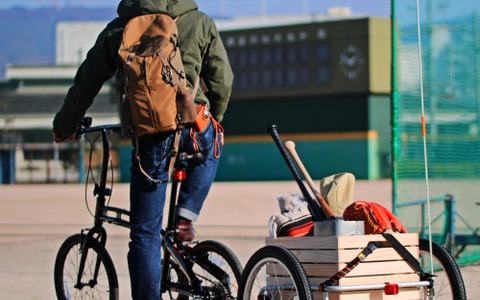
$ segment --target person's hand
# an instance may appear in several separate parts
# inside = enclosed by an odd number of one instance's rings
[[[53,134],[54,140],[56,143],[60,143],[66,141],[66,140],[70,141],[74,139],[75,138],[75,134],[72,135],[68,137],[63,138],[59,138],[54,132]]]

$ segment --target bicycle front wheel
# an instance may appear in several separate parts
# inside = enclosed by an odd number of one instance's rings
[[[448,251],[440,244],[432,240],[432,249],[434,290],[435,294],[434,299],[443,300],[461,300],[466,299],[466,292],[462,276],[458,267],[454,259]],[[420,261],[422,268],[426,273],[431,273],[432,267],[430,249],[430,243],[428,239],[419,239]]]
[[[248,262],[242,275],[239,295],[239,299],[245,300],[260,299],[281,299],[304,300],[313,299],[311,288],[306,274],[302,266],[298,260],[288,249],[278,246],[265,246],[254,253]]]
[[[226,246],[221,243],[214,241],[202,241],[192,248],[190,253],[194,260],[193,271],[197,277],[202,283],[202,288],[205,293],[208,293],[208,299],[237,299],[239,283],[242,272],[242,267],[238,259],[232,251]],[[182,286],[188,286],[185,277],[181,275],[180,281]],[[178,299],[188,299],[188,297],[182,295]]]
[[[117,277],[113,263],[105,248],[96,240],[92,240],[87,249],[81,244],[85,241],[86,235],[76,234],[68,238],[59,249],[55,263],[54,274],[54,281],[57,298],[61,300],[72,299],[102,299],[117,300],[119,296],[118,283]],[[84,269],[81,278],[80,284],[77,284],[81,256],[83,251],[87,251],[87,255]]]

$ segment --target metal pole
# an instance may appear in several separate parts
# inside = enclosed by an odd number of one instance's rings
[[[397,212],[397,179],[398,175],[396,174],[397,166],[397,160],[399,156],[398,144],[400,140],[398,133],[398,101],[397,74],[397,67],[396,60],[398,48],[397,41],[396,1],[397,0],[391,0],[391,49],[392,53],[391,66],[391,119],[392,125],[391,129],[392,141],[391,148],[392,156],[391,154],[392,182],[392,211],[396,216]]]
[[[418,58],[420,78],[420,86],[421,108],[421,120],[423,141],[424,155],[425,175],[426,191],[427,207],[428,225],[428,229],[430,248],[430,253],[432,250],[431,219],[430,208],[429,183],[428,169],[427,148],[426,136],[425,113],[424,96],[423,75],[422,52],[421,36],[419,0],[416,1],[417,23],[418,47]],[[434,274],[433,265],[433,257],[432,252],[430,257],[431,263],[431,274]],[[431,6],[429,0],[427,0],[428,9],[430,10]]]
[[[474,58],[474,80],[475,94],[477,106],[477,123],[476,121],[477,129],[477,135],[480,128],[480,72],[480,64],[479,60],[480,52],[480,40],[479,42],[480,37],[478,28],[479,24],[478,12],[476,10],[473,14],[473,23],[474,45],[474,52],[473,50]]]
[[[78,151],[79,155],[78,162],[79,178],[79,182],[81,183],[85,182],[86,178],[85,169],[85,140],[82,138],[80,138],[78,144]]]

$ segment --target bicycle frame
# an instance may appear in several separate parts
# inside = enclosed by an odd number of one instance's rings
[[[204,160],[203,155],[188,155],[185,153],[180,153],[174,170],[171,188],[170,202],[168,214],[166,230],[161,230],[162,246],[165,250],[162,265],[162,293],[168,290],[172,290],[178,293],[192,297],[206,295],[202,287],[201,282],[194,273],[191,266],[192,264],[188,263],[181,257],[180,252],[187,257],[187,261],[191,262],[194,258],[186,251],[189,247],[182,244],[174,244],[172,238],[175,231],[174,227],[175,213],[175,209],[178,190],[179,185],[185,177],[185,170],[186,166],[185,162],[191,160]],[[180,270],[191,284],[193,291],[182,289],[180,285],[170,282],[168,274],[171,264],[170,259],[174,260]],[[229,276],[222,270],[200,260],[195,262],[224,283]]]
[[[164,255],[162,263],[162,292],[172,289],[180,293],[193,297],[194,295],[189,291],[181,289],[180,286],[171,283],[168,279],[170,260],[172,258],[178,266],[180,270],[192,284],[193,287],[196,287],[197,292],[201,292],[201,286],[200,282],[196,277],[192,269],[187,265],[179,254],[183,249],[177,249],[170,239],[174,232],[174,228],[175,208],[179,183],[183,180],[185,169],[185,165],[181,162],[176,164],[171,187],[170,204],[168,214],[166,230],[161,230],[162,247],[168,251],[164,251]],[[178,245],[182,248],[184,246]]]
[[[203,297],[208,294],[204,292],[201,284],[201,280],[197,278],[192,268],[194,259],[187,251],[190,246],[177,243],[173,240],[174,231],[175,207],[179,185],[185,176],[185,170],[187,162],[192,162],[204,160],[203,155],[199,153],[191,155],[179,152],[171,186],[170,205],[169,209],[166,230],[161,229],[162,248],[165,250],[162,265],[162,293],[169,290],[192,297]],[[75,288],[81,289],[86,286],[95,286],[100,266],[100,260],[97,260],[94,271],[94,278],[87,283],[82,283],[81,279],[84,270],[89,247],[94,239],[100,242],[104,248],[107,240],[107,233],[103,226],[104,222],[128,228],[130,228],[130,222],[125,218],[131,216],[128,210],[106,205],[106,197],[111,196],[111,189],[107,187],[107,177],[110,158],[110,145],[108,137],[108,133],[117,133],[121,131],[121,125],[111,125],[94,127],[90,127],[91,119],[86,119],[76,133],[77,138],[86,133],[95,132],[100,132],[103,146],[103,158],[101,168],[100,180],[98,184],[95,184],[94,191],[96,198],[96,202],[93,227],[81,230],[82,236],[85,230],[88,231],[84,239],[81,243],[81,255]],[[181,288],[179,284],[170,282],[168,275],[169,268],[172,264],[171,259],[173,260],[190,284],[193,290],[186,290]],[[200,260],[196,263],[209,272],[222,282],[228,282],[228,276],[224,271]],[[110,211],[115,216],[109,216]],[[181,256],[186,256],[186,260]]]

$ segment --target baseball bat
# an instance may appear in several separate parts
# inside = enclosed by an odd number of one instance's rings
[[[320,206],[318,202],[313,199],[307,190],[299,174],[286,150],[284,145],[281,140],[278,133],[276,125],[270,125],[267,129],[267,131],[271,136],[281,153],[300,189],[308,204],[313,217],[315,221],[327,220],[328,218],[324,213]]]
[[[290,156],[291,157],[309,186],[315,197],[319,203],[325,214],[330,219],[334,218],[336,219],[328,204],[321,194],[316,188],[313,181],[302,162],[296,151],[295,147],[295,143],[292,141],[285,142],[285,147]]]

